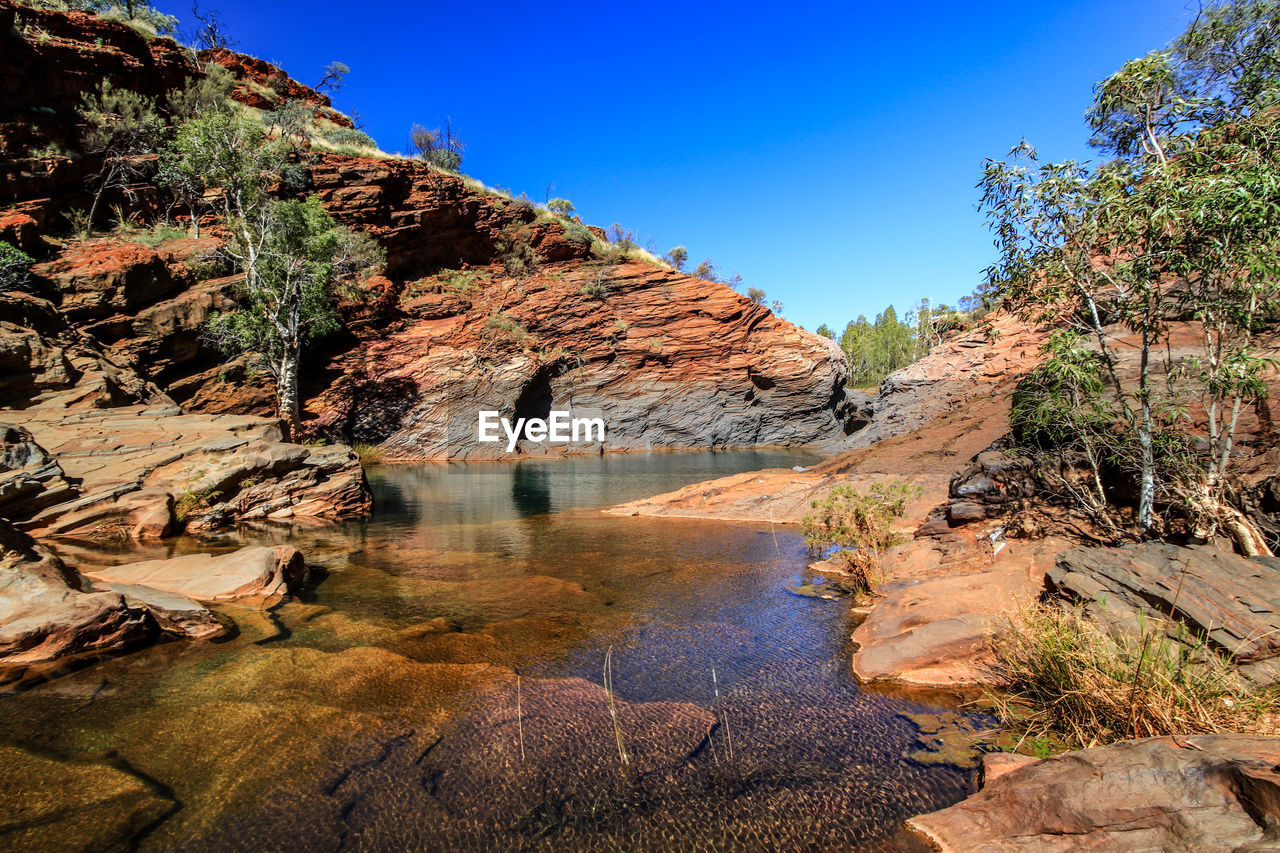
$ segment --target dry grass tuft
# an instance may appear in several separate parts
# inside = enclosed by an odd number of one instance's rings
[[[1248,684],[1219,653],[1191,637],[1172,638],[1165,633],[1166,624],[1144,626],[1142,638],[1114,634],[1075,609],[1037,603],[1017,610],[993,645],[994,659],[989,668],[988,696],[1007,726],[1032,738],[1046,737],[1080,749],[1129,738],[1236,731],[1277,734],[1280,686],[1258,687]]]
[[[352,444],[352,449],[358,458],[362,466],[366,466],[379,464],[385,461],[385,454],[381,446],[361,443]]]

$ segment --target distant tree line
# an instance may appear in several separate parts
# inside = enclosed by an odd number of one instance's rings
[[[919,360],[945,339],[948,332],[965,326],[983,312],[980,298],[966,297],[960,301],[964,307],[956,308],[943,304],[933,306],[928,299],[917,302],[901,321],[894,306],[890,305],[870,322],[863,314],[847,324],[838,341],[848,361],[850,372],[848,383],[849,387],[862,388],[876,386],[888,375]],[[834,330],[822,323],[815,333],[836,341]]]

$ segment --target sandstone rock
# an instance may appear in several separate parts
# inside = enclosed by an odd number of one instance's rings
[[[1182,547],[1165,543],[1145,543],[1115,548],[1078,548],[1061,553],[1045,581],[1050,590],[1086,604],[1086,612],[1115,628],[1137,632],[1139,614],[1145,617],[1145,624],[1159,624],[1158,620],[1169,615],[1186,624],[1196,636],[1205,635],[1209,643],[1238,662],[1247,663],[1280,656],[1280,562],[1272,558],[1251,559],[1203,546]]]
[[[61,561],[0,519],[0,662],[7,666],[19,666],[83,652],[99,652],[123,647],[149,638],[154,628],[145,609],[129,603],[119,593],[82,593],[74,584],[79,580]]]
[[[343,440],[379,444],[394,458],[506,458],[505,443],[479,443],[476,418],[480,410],[495,410],[507,417],[547,417],[552,410],[566,410],[576,417],[602,417],[607,427],[606,441],[552,446],[521,440],[520,453],[532,453],[813,443],[844,431],[838,419],[846,370],[842,353],[828,340],[799,330],[724,286],[638,262],[616,265],[603,299],[583,292],[591,273],[569,266],[511,292],[493,286],[462,316],[413,323],[370,340],[335,362],[344,374],[307,407],[316,414],[315,429]],[[490,320],[498,304],[529,340],[495,339]]]
[[[66,478],[62,469],[33,438],[29,431],[13,425],[0,423],[0,516],[12,520],[22,519],[47,506],[74,496],[75,488]]]
[[[129,370],[111,361],[93,341],[70,327],[49,300],[31,294],[12,292],[0,293],[0,407],[25,409],[37,404],[104,407],[165,400],[159,389]]]
[[[269,598],[286,594],[305,582],[307,569],[301,554],[290,546],[282,545],[273,547],[251,546],[223,555],[196,554],[95,569],[85,572],[86,576],[114,587],[118,584],[142,586],[201,602],[229,601],[249,597]],[[183,609],[166,605],[165,609]]]
[[[853,640],[859,646],[853,657],[854,674],[864,681],[889,680],[934,687],[952,687],[979,683],[992,638],[1001,628],[1004,619],[1019,606],[1034,600],[1041,589],[1043,576],[1055,554],[1064,546],[1063,540],[1051,538],[1034,542],[1013,541],[994,555],[989,539],[973,536],[961,528],[945,538],[916,540],[889,552],[895,579],[884,585],[884,598],[876,602],[866,620],[854,631]]]
[[[237,519],[293,517],[337,518],[369,511],[371,497],[357,458],[346,446],[306,447],[282,442],[279,422],[229,416],[185,415],[175,407],[155,408],[136,406],[102,410],[30,408],[5,414],[41,436],[47,452],[80,487],[73,497],[45,507],[22,521],[23,528],[39,536],[97,536],[122,531],[136,538],[163,536],[181,504],[188,529],[207,529]]]
[[[115,313],[129,314],[191,284],[189,272],[174,262],[174,257],[139,243],[108,238],[75,242],[52,260],[33,266],[32,273],[50,281],[61,296],[60,311],[73,323],[102,319]]]
[[[132,89],[153,98],[162,98],[169,89],[182,86],[188,77],[200,75],[188,53],[169,37],[149,40],[123,22],[80,12],[67,14],[4,1],[0,5],[0,33],[23,33],[24,27],[15,23],[18,14],[29,27],[21,38],[6,37],[4,62],[0,62],[0,90],[6,93],[4,114],[0,118],[0,152],[12,157],[39,143],[56,142],[72,149],[75,145],[75,107],[82,95],[107,80],[117,89]],[[38,109],[39,122],[29,118]]]
[[[984,786],[1013,771],[1033,763],[1038,759],[1023,754],[1004,752],[993,752],[982,755],[982,782]]]
[[[946,511],[947,518],[951,525],[955,526],[983,520],[987,517],[988,511],[984,505],[966,501],[957,501],[950,504]]]
[[[1274,849],[1280,839],[1280,739],[1228,734],[1128,741],[1028,763],[990,779],[981,792],[947,809],[912,819],[908,824],[936,844],[941,853],[1050,853],[1081,850],[1117,851],[1160,850],[1169,853],[1207,853]]]
[[[272,111],[291,101],[303,103],[311,107],[318,118],[323,118],[335,125],[348,128],[353,126],[349,118],[332,109],[329,97],[292,79],[279,67],[262,60],[223,48],[201,51],[199,55],[201,62],[216,62],[229,70],[237,82],[232,94],[233,99],[253,108]]]
[[[891,591],[873,607],[867,619],[854,631],[853,638],[859,649],[853,655],[853,671],[863,682],[890,679],[941,686],[975,681],[975,674],[966,667],[951,667],[949,662],[975,660],[988,648],[999,610],[1012,604],[1018,595],[1031,596],[1030,585],[1016,576],[986,572],[918,581]]]
[[[6,242],[29,254],[39,250],[39,237],[37,221],[28,214],[14,211],[0,213],[0,242]]]
[[[818,442],[815,448],[837,454],[802,473],[787,471],[757,472],[689,486],[676,492],[626,504],[610,510],[622,514],[661,515],[799,523],[812,501],[836,485],[867,486],[877,480],[906,480],[922,487],[922,496],[906,513],[904,525],[917,526],[932,509],[948,499],[952,480],[971,467],[975,459],[1008,432],[1008,394],[1023,374],[1037,363],[1043,334],[1005,316],[996,316],[997,342],[989,345],[978,332],[940,346],[905,373],[902,382],[887,382],[872,404],[875,412],[870,425],[846,436],[833,432],[830,440]]]
[[[1032,497],[1035,493],[1035,476],[1031,464],[1023,458],[1008,455],[1002,446],[981,453],[953,479],[950,488],[950,497],[972,503],[999,506],[1018,500]]]
[[[156,588],[136,584],[113,582],[96,582],[95,588],[123,596],[129,604],[145,607],[150,613],[160,630],[176,635],[196,639],[204,639],[223,635],[227,629],[210,610],[188,597]]]
[[[992,336],[979,329],[966,332],[935,347],[925,358],[886,377],[881,384],[874,401],[875,416],[868,427],[833,445],[832,449],[867,447],[886,438],[910,434],[941,420],[963,413],[974,407],[996,403],[1002,419],[1007,411],[1007,391],[1044,357],[1038,349],[1044,338],[1044,331],[1024,324],[1009,316],[999,314],[992,317]]]

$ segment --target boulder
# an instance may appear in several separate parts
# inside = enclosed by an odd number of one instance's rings
[[[37,222],[28,214],[15,211],[0,212],[0,242],[6,242],[29,254],[39,250],[39,235]]]
[[[50,281],[61,297],[60,310],[73,323],[102,319],[116,313],[131,314],[139,309],[188,286],[191,282],[190,274],[169,254],[139,243],[111,238],[101,238],[74,243],[52,260],[32,266],[32,274]]]
[[[951,498],[967,503],[994,506],[1000,506],[1020,499],[1032,497],[1035,493],[1035,478],[1033,465],[1024,458],[1008,455],[1001,446],[1003,442],[997,442],[996,446],[981,453],[952,479],[949,492]]]
[[[1015,606],[1018,600],[1033,598],[1035,586],[1024,573],[1004,570],[945,576],[900,584],[874,605],[867,619],[853,632],[853,640],[859,647],[853,656],[853,671],[862,681],[897,680],[940,687],[976,681],[973,663],[983,657],[998,626],[999,617]]]
[[[0,423],[0,516],[11,520],[25,517],[47,506],[72,497],[76,489],[66,478],[62,469],[34,439],[28,430],[10,424]]]
[[[989,777],[983,790],[950,808],[910,820],[908,825],[932,841],[942,853],[1063,853],[1081,850],[1115,851],[1158,850],[1167,853],[1207,853],[1274,850],[1280,842],[1280,738],[1228,734],[1127,741],[1022,764]]]
[[[195,554],[93,569],[83,574],[104,584],[140,586],[177,595],[199,602],[218,602],[250,597],[274,597],[290,593],[306,581],[307,568],[301,553],[291,546],[282,545],[274,547],[249,546],[227,554]]]
[[[1280,562],[1274,558],[1251,559],[1205,546],[1184,547],[1154,542],[1111,548],[1078,548],[1062,552],[1046,578],[1046,586],[1053,592],[1083,604],[1090,615],[1117,630],[1138,631],[1140,619],[1147,624],[1170,616],[1185,624],[1196,636],[1204,635],[1210,644],[1239,663],[1250,663],[1280,656]]]
[[[83,652],[101,652],[123,647],[148,639],[153,634],[154,626],[145,608],[129,602],[121,594],[109,592],[87,593],[79,590],[77,577],[56,557],[4,521],[0,519],[0,664],[21,666]]]

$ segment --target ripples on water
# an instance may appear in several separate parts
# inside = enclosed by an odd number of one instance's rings
[[[220,644],[171,643],[99,664],[2,700],[0,722],[5,739],[36,755],[109,766],[137,777],[145,790],[122,802],[115,834],[147,850],[503,850],[926,849],[900,829],[903,818],[957,801],[968,792],[967,774],[946,766],[923,767],[908,759],[917,731],[898,714],[927,708],[859,688],[849,673],[848,605],[787,593],[805,563],[798,533],[792,528],[604,516],[596,509],[738,471],[803,464],[808,458],[779,452],[616,456],[503,464],[448,464],[382,468],[371,475],[378,513],[372,521],[290,533],[321,576],[310,592],[268,614],[228,608],[241,633]],[[220,544],[281,540],[280,533],[244,532],[221,537]],[[601,688],[604,657],[611,648],[613,703]],[[76,799],[71,791],[40,791],[53,804]]]

